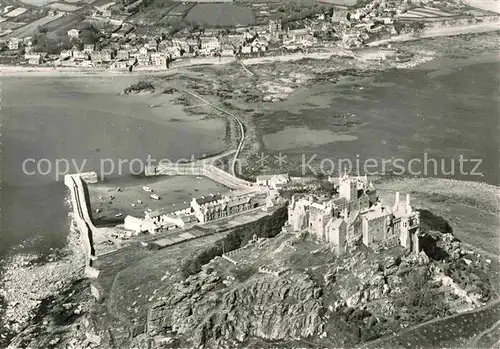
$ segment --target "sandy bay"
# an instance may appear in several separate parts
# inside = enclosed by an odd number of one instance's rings
[[[70,159],[70,172],[76,172],[78,168],[99,171],[104,158],[116,163],[122,159],[122,166],[117,165],[110,177],[129,176],[131,168],[135,173],[141,160],[145,162],[148,155],[155,159],[167,158],[174,160],[217,151],[221,148],[220,136],[224,136],[225,124],[223,119],[213,118],[209,115],[188,115],[172,101],[173,96],[163,95],[159,89],[154,94],[121,96],[123,89],[139,80],[139,76],[42,76],[18,76],[2,77],[2,186],[1,191],[3,212],[0,239],[0,255],[18,244],[37,250],[45,250],[62,246],[69,227],[67,216],[69,209],[65,199],[67,194],[62,180],[57,181],[54,166],[56,159]],[[29,158],[36,162],[27,162],[23,172],[23,162]],[[42,159],[47,159],[37,170],[36,165]],[[48,171],[48,163],[52,164],[52,170]],[[130,161],[137,159],[131,167]],[[40,174],[40,169],[48,174]]]

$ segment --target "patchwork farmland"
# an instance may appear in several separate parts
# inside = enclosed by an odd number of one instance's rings
[[[185,21],[193,23],[202,23],[209,26],[247,26],[255,24],[255,18],[251,9],[250,8],[230,3],[209,4],[205,3],[203,4],[198,4],[189,11],[185,17]]]
[[[441,20],[444,18],[458,17],[459,15],[452,13],[443,11],[436,8],[429,7],[425,6],[426,7],[415,8],[407,11],[395,17],[401,20],[422,20],[426,21],[433,20]]]

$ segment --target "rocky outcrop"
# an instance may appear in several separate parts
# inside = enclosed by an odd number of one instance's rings
[[[155,91],[154,85],[151,83],[147,81],[140,81],[137,83],[129,86],[121,93],[126,95],[130,94],[145,93],[151,93]]]
[[[319,335],[323,332],[323,321],[322,290],[308,277],[289,274],[285,277],[278,278],[272,275],[256,274],[243,283],[236,283],[226,287],[219,276],[200,273],[181,284],[174,285],[165,300],[154,305],[150,310],[148,316],[148,333],[157,334],[170,330],[186,338],[193,346],[216,346],[222,343],[241,342],[251,337],[255,337],[267,340],[282,340]]]

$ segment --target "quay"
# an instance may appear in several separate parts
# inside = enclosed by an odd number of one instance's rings
[[[74,222],[79,231],[80,239],[82,243],[85,254],[85,275],[90,278],[95,278],[99,275],[99,271],[93,266],[94,262],[97,258],[94,246],[93,237],[97,230],[90,216],[90,200],[86,180],[93,181],[91,178],[97,179],[95,172],[78,174],[65,175],[64,182],[70,191]]]

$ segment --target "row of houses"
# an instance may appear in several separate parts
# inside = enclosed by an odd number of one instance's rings
[[[127,216],[124,221],[125,225],[125,229],[136,232],[147,232],[154,233],[160,230],[169,230],[184,227],[189,224],[200,223],[205,223],[210,221],[227,217],[259,207],[259,203],[257,196],[254,192],[234,192],[229,195],[213,194],[196,198],[191,201],[190,206],[173,212],[166,212],[159,210],[146,212],[144,218],[139,218],[131,216]]]

